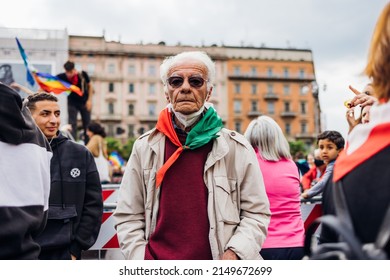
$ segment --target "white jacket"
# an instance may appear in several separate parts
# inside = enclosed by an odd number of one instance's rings
[[[219,259],[228,248],[232,250],[242,259],[261,259],[259,252],[266,237],[270,216],[269,202],[265,190],[263,179],[254,150],[242,135],[223,128],[218,134],[218,138],[214,139],[213,147],[206,161],[204,169],[204,180],[209,191],[208,204],[208,215],[210,227],[209,238],[213,259]],[[160,192],[161,188],[156,189],[156,173],[164,163],[165,135],[154,129],[142,135],[135,143],[120,187],[117,207],[114,213],[115,224],[121,249],[126,259],[144,259],[145,247],[156,226]]]

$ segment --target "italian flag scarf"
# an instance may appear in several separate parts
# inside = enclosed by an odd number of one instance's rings
[[[183,151],[187,149],[192,150],[196,149],[208,143],[219,136],[217,134],[223,126],[221,118],[219,117],[214,109],[211,107],[207,109],[204,115],[188,134],[184,145],[181,144],[175,131],[173,126],[171,113],[168,108],[165,109],[160,113],[158,121],[156,125],[156,129],[163,133],[175,145],[179,147],[177,149],[158,171],[156,177],[156,187],[158,188],[162,182],[166,172],[178,158]]]

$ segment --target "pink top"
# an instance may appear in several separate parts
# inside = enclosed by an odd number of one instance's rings
[[[266,190],[269,200],[271,213],[272,213],[267,236],[262,248],[303,247],[305,231],[300,209],[300,189],[298,168],[293,161],[284,159],[277,162],[263,160],[257,151],[257,156],[263,177]]]

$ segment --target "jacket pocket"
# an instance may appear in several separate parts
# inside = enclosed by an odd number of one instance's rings
[[[71,241],[73,221],[77,214],[75,205],[63,207],[62,206],[50,205],[48,212],[48,218],[46,226],[42,234],[38,236],[36,241],[39,243],[42,248],[58,248],[65,247],[69,245]]]
[[[240,221],[239,215],[239,211],[237,206],[236,179],[229,179],[225,177],[215,177],[216,186],[216,190],[215,199],[219,212],[221,218],[224,223],[228,224],[237,225]]]

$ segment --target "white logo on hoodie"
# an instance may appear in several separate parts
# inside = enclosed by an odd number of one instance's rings
[[[78,168],[74,168],[70,171],[70,175],[74,178],[78,177],[79,175],[80,177],[80,173],[81,173],[79,169]]]

